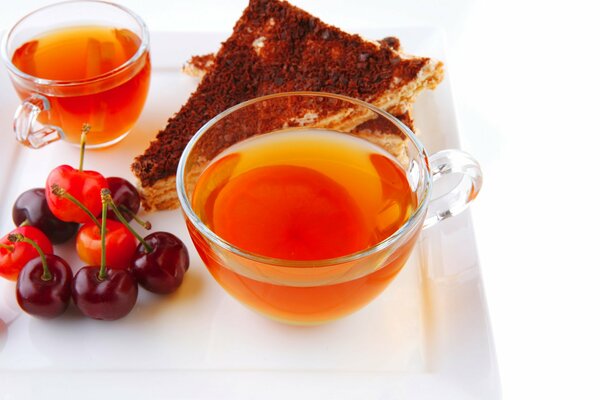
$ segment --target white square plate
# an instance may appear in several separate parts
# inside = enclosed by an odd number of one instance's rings
[[[127,318],[114,322],[101,322],[85,319],[71,306],[65,315],[53,321],[36,320],[21,312],[14,298],[14,284],[3,280],[0,284],[0,398],[99,398],[132,396],[136,398],[304,398],[308,396],[323,398],[495,399],[500,397],[497,369],[470,216],[468,212],[425,231],[409,262],[382,296],[354,315],[324,326],[298,328],[275,323],[248,310],[227,296],[210,276],[195,253],[178,210],[147,215],[156,230],[169,230],[185,240],[192,256],[191,266],[182,287],[173,295],[162,298],[142,291],[137,305]],[[199,33],[156,33],[151,36],[153,71],[149,99],[139,122],[126,140],[110,149],[87,152],[85,168],[98,170],[106,176],[122,176],[133,180],[129,167],[134,156],[138,155],[195,88],[196,80],[180,73],[181,64],[191,55],[215,51],[226,35]],[[44,185],[47,173],[58,164],[77,164],[78,148],[60,142],[39,150],[30,150],[16,144],[11,133],[12,114],[18,103],[6,73],[0,75],[0,200],[0,232],[5,233],[12,228],[11,207],[19,192]],[[423,93],[416,104],[415,118],[421,137],[430,152],[460,145],[450,84],[448,76],[436,90]],[[444,59],[443,34],[427,28],[398,28],[363,33],[374,40],[389,35],[399,36],[408,52]],[[56,248],[75,268],[81,266],[71,243]]]

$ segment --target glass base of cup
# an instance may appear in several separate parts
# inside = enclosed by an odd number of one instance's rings
[[[86,149],[101,149],[109,147],[114,145],[118,143],[124,139],[131,131],[131,130],[126,132],[114,139],[110,141],[102,143],[96,144],[86,144]],[[80,147],[80,143],[71,143],[73,146]]]
[[[361,306],[356,309],[349,312],[338,315],[328,319],[311,320],[295,319],[291,318],[291,319],[279,317],[268,313],[253,307],[239,300],[234,296],[230,294],[234,299],[238,300],[238,303],[244,306],[249,310],[269,320],[279,323],[292,326],[303,327],[308,327],[319,326],[327,324],[341,319],[347,317],[366,305],[366,304]]]

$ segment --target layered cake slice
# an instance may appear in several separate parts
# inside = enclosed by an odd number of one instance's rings
[[[201,82],[204,77],[214,66],[215,56],[214,52],[203,55],[194,55],[183,65],[182,70],[187,75],[197,78]],[[412,130],[415,131],[412,116],[412,106],[413,98],[407,101],[401,102],[386,110],[399,119]],[[387,46],[397,52],[399,56],[407,57],[401,48],[399,39],[395,37],[387,37],[377,41],[380,45]],[[368,121],[360,126],[361,130],[373,130],[378,128],[378,123],[375,121]]]
[[[417,94],[424,88],[432,89],[441,81],[443,74],[442,63],[429,58],[406,55],[399,50],[399,44],[393,39],[374,42],[346,33],[283,1],[275,0],[251,0],[231,35],[214,56],[204,56],[199,63],[203,76],[196,90],[178,112],[157,135],[145,152],[134,160],[132,169],[138,180],[146,209],[166,209],[178,207],[178,202],[175,187],[175,175],[179,158],[188,141],[199,128],[217,114],[238,103],[267,94],[294,91],[318,91],[336,93],[364,100],[392,113],[412,128],[411,108]],[[403,141],[402,137],[384,137],[377,131],[377,121],[369,121],[370,115],[348,114],[345,110],[333,109],[322,115],[306,112],[312,118],[301,126],[325,122],[328,128],[355,129],[369,139],[379,143],[392,153],[398,153]],[[207,160],[229,144],[215,137],[206,151]]]
[[[182,68],[183,72],[188,75],[197,78],[200,83],[206,74],[213,69],[216,54],[212,53],[201,55],[195,55],[185,62]],[[399,119],[412,130],[415,130],[412,117],[412,104],[414,99],[410,99],[404,102],[400,102],[394,106],[386,110]],[[411,57],[404,53],[401,47],[399,39],[395,37],[387,37],[377,41],[378,45],[386,46],[397,52],[399,57]],[[376,121],[370,121],[361,125],[361,128],[373,130],[378,128]]]

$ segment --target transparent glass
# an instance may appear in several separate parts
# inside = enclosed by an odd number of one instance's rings
[[[214,118],[201,128],[190,141],[181,157],[176,178],[177,190],[189,232],[196,248],[209,271],[222,287],[240,302],[273,319],[294,324],[317,324],[340,318],[362,307],[382,292],[405,264],[424,225],[430,226],[461,211],[476,197],[481,185],[481,172],[476,161],[465,153],[455,150],[446,150],[429,157],[423,146],[411,131],[397,119],[367,103],[342,96],[324,93],[294,92],[261,97],[234,106]],[[411,189],[417,197],[417,206],[406,222],[392,234],[373,246],[362,251],[330,259],[300,261],[274,258],[245,251],[215,234],[192,208],[192,198],[198,178],[205,167],[222,152],[234,144],[251,137],[268,133],[274,134],[294,128],[313,128],[328,129],[369,140],[393,152],[395,162],[404,171]],[[430,203],[432,183],[440,177],[451,173],[461,175],[460,183]]]
[[[17,140],[28,147],[39,148],[60,139],[78,144],[83,122],[92,125],[88,140],[88,148],[108,146],[122,140],[130,131],[141,113],[148,92],[150,79],[149,33],[142,19],[130,10],[119,5],[101,1],[67,1],[46,6],[30,13],[17,22],[4,36],[0,50],[2,61],[6,66],[18,95],[22,101],[15,114],[13,126]],[[85,79],[65,80],[55,80],[31,75],[21,70],[13,63],[15,52],[25,44],[30,44],[49,34],[82,27],[106,27],[118,32],[132,33],[136,36],[137,48],[131,57],[111,70]],[[110,57],[110,43],[98,43],[98,57]],[[130,41],[132,36],[116,35],[116,43]]]

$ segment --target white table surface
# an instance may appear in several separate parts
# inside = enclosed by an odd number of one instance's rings
[[[496,1],[384,0],[293,0],[295,4],[344,29],[424,25],[444,28],[448,38],[448,66],[456,98],[464,149],[478,158],[484,170],[484,188],[472,209],[503,388],[504,399],[600,399],[600,387],[597,383],[600,357],[600,262],[595,251],[600,245],[600,219],[594,210],[599,201],[596,149],[600,143],[600,129],[598,124],[600,80],[597,70],[600,60],[598,13],[591,2]],[[245,0],[226,1],[178,0],[119,0],[141,15],[152,30],[179,30],[222,31],[230,29],[246,4]],[[35,0],[3,2],[0,14],[0,30],[4,30],[27,12],[50,2]]]

